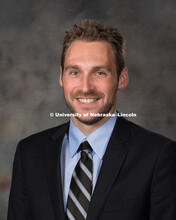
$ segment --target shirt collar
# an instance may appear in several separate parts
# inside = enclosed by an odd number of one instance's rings
[[[87,136],[80,131],[74,124],[71,118],[70,123],[68,138],[68,148],[69,156],[72,157],[75,155],[82,141],[85,139],[88,141],[91,146],[93,150],[97,155],[100,159],[102,159],[106,150],[109,140],[113,130],[114,126],[116,122],[117,118],[115,115],[114,117],[110,117],[106,122],[94,131],[91,134]],[[116,112],[113,113],[116,114]]]
[[[70,120],[70,124],[68,138],[68,146],[69,146],[68,148],[69,156],[72,157],[75,155],[79,147],[81,142],[86,138],[86,135],[79,130],[74,124],[71,118]]]
[[[100,159],[102,159],[106,150],[107,146],[116,122],[117,117],[110,117],[103,125],[98,128],[87,137],[87,140],[91,146],[93,150],[97,155]]]

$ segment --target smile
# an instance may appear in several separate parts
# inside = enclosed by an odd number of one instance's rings
[[[81,103],[88,104],[95,102],[99,99],[98,98],[94,98],[93,100],[93,98],[89,98],[85,99],[86,98],[80,98],[82,99],[78,99]]]

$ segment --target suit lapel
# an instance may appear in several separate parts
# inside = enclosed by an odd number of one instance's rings
[[[125,119],[119,118],[118,118],[107,148],[107,149],[104,156],[102,165],[98,179],[96,185],[92,198],[89,208],[87,220],[94,220],[98,219],[103,207],[107,197],[110,191],[114,181],[117,177],[124,162],[127,156],[128,152],[128,148],[125,147],[124,144],[129,138],[129,128],[128,123]]]
[[[51,143],[46,146],[45,153],[45,159],[46,169],[47,179],[51,197],[55,218],[56,219],[64,220],[65,219],[65,215],[63,201],[62,185],[61,180],[60,156],[62,143],[66,131],[67,131],[69,123],[62,125],[54,135],[52,135]]]

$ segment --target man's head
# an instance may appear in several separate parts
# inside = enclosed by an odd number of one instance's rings
[[[110,26],[107,26],[103,24],[96,20],[83,20],[80,25],[81,26],[74,25],[72,29],[68,31],[66,31],[66,35],[64,39],[62,54],[61,59],[61,65],[63,70],[65,66],[65,56],[67,51],[69,47],[74,41],[78,40],[90,42],[97,41],[104,41],[109,43],[112,47],[115,56],[115,60],[118,77],[120,76],[121,72],[125,66],[125,42],[122,36],[119,32],[118,29]]]
[[[82,115],[81,118],[71,118],[78,126],[78,123],[89,125],[101,124],[105,122],[107,118],[91,116],[91,113],[97,114],[98,113],[102,114],[113,113],[115,109],[117,96],[117,90],[125,88],[128,83],[128,72],[124,60],[124,43],[123,39],[116,29],[103,25],[96,21],[87,20],[82,22],[79,27],[75,25],[71,31],[67,32],[64,43],[64,47],[62,57],[61,71],[59,83],[63,87],[64,95],[67,105],[72,113],[78,113]],[[82,116],[88,113],[86,117]]]

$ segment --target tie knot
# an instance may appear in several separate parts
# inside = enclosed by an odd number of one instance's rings
[[[82,151],[86,151],[86,150],[90,151],[91,149],[91,147],[89,143],[87,142],[89,141],[85,141],[81,143],[80,146],[80,150]]]

